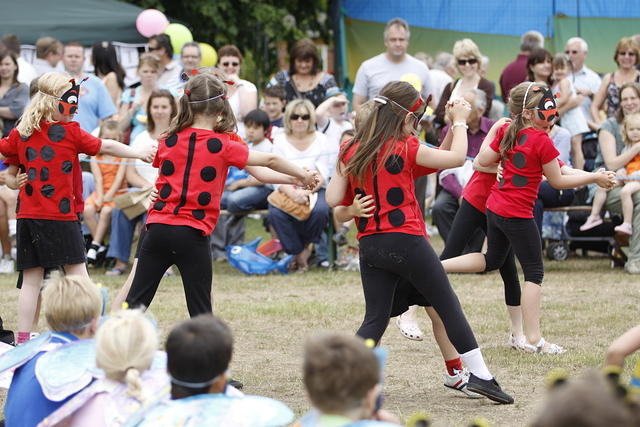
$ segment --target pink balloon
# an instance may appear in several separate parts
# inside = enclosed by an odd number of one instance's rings
[[[146,37],[150,37],[154,35],[161,34],[169,24],[167,17],[160,11],[155,9],[148,9],[141,12],[136,19],[136,27],[140,34]]]

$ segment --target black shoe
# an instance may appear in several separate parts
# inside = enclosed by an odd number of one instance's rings
[[[239,390],[243,389],[243,383],[237,380],[231,379],[229,379],[228,384]]]
[[[503,404],[512,404],[514,401],[513,397],[505,393],[494,378],[490,380],[484,380],[477,377],[471,372],[468,382],[467,387],[468,390],[482,395],[493,401]]]

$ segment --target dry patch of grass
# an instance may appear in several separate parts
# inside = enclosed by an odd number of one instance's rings
[[[404,418],[419,410],[428,412],[438,426],[463,425],[476,416],[486,417],[494,426],[526,425],[537,412],[544,399],[544,377],[549,370],[560,366],[573,373],[600,366],[607,346],[616,336],[637,323],[637,279],[618,270],[610,270],[606,258],[573,258],[565,262],[547,262],[544,287],[543,332],[546,338],[568,348],[568,354],[556,356],[523,355],[506,347],[508,324],[501,281],[498,274],[476,275],[451,275],[450,279],[459,297],[490,368],[505,390],[513,394],[516,400],[515,405],[494,405],[485,399],[471,400],[442,386],[443,362],[431,334],[426,314],[419,320],[427,338],[422,342],[410,341],[402,337],[394,326],[390,324],[382,344],[389,349],[389,359],[385,371],[386,407]],[[359,274],[350,272],[334,272],[316,269],[302,275],[246,277],[226,264],[216,263],[214,267],[214,311],[233,328],[236,346],[232,368],[233,377],[244,381],[246,393],[270,396],[284,401],[299,415],[308,409],[301,377],[301,359],[303,343],[311,333],[327,330],[354,333],[363,318],[364,304]],[[172,325],[188,317],[180,278],[171,277],[164,279],[150,309],[158,321],[163,341]],[[15,276],[1,276],[0,281],[0,308],[7,327],[15,328],[17,293],[14,287]],[[115,291],[124,279],[106,277],[96,270],[92,277]],[[254,222],[250,221],[248,237],[261,233]],[[441,242],[436,237],[433,244],[441,251]]]

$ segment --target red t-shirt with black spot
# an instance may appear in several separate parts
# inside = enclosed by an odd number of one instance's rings
[[[149,209],[147,224],[157,223],[189,226],[202,231],[203,235],[209,235],[215,227],[220,212],[220,198],[224,190],[228,167],[244,168],[247,164],[249,149],[237,135],[217,133],[213,131],[193,128],[186,128],[176,134],[170,135],[160,141],[153,166],[160,169],[156,182],[159,198]]]
[[[77,122],[68,122],[50,123],[42,122],[39,131],[35,130],[30,137],[22,139],[17,129],[13,129],[7,138],[0,140],[0,153],[7,157],[16,157],[21,170],[27,173],[28,181],[20,190],[17,203],[17,218],[45,219],[70,221],[78,219],[76,212],[76,200],[73,192],[79,187],[75,181],[78,171],[78,153],[85,153],[92,156],[98,153],[101,147],[101,140],[82,130]]]
[[[506,155],[502,162],[503,168],[503,176],[501,180],[493,184],[487,203],[487,208],[496,214],[504,217],[517,218],[533,218],[533,207],[538,194],[538,190],[543,174],[543,165],[558,157],[559,153],[549,136],[544,131],[529,127],[519,132],[513,147]],[[499,154],[501,139],[495,138],[489,147]]]
[[[388,141],[378,152],[384,154],[389,144],[394,144],[393,150],[384,163],[376,156],[377,173],[373,174],[373,165],[366,174],[363,182],[358,182],[354,177],[349,176],[349,184],[341,205],[351,205],[355,194],[373,195],[376,207],[371,218],[359,217],[355,219],[358,231],[358,238],[372,234],[394,232],[426,236],[425,225],[422,214],[415,197],[415,190],[414,181],[417,177],[435,172],[438,170],[420,166],[415,162],[420,142],[413,135],[398,141]],[[347,163],[355,153],[358,146],[358,142],[349,148],[343,159],[343,163]]]

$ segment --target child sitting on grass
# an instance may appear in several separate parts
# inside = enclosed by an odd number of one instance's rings
[[[640,154],[638,154],[623,168],[617,171],[618,177],[622,178],[622,184],[624,187],[620,192],[623,216],[623,223],[615,227],[614,230],[624,234],[631,235],[633,231],[632,223],[633,215],[633,195],[640,190]],[[608,190],[602,188],[598,188],[594,196],[591,214],[580,228],[581,231],[587,231],[603,223],[601,212],[605,204]],[[625,117],[623,122],[622,133],[625,146],[625,150],[640,141],[640,114],[630,114]]]
[[[325,334],[308,339],[305,348],[303,367],[303,378],[309,399],[315,409],[301,418],[295,427],[338,427],[351,425],[360,420],[374,420],[394,422],[399,420],[380,408],[381,381],[380,374],[381,370],[379,362],[374,353],[360,338],[343,334]],[[380,423],[380,425],[396,425],[398,424]]]
[[[46,285],[42,293],[45,317],[53,334],[50,343],[63,344],[82,339],[92,338],[95,333],[102,306],[102,298],[99,290],[88,277],[78,276],[64,276],[54,273]],[[30,360],[15,370],[7,396],[4,409],[5,421],[7,426],[34,426],[69,400],[73,395],[57,402],[49,400],[44,394],[41,386],[35,374],[36,363],[46,350],[38,353]]]

